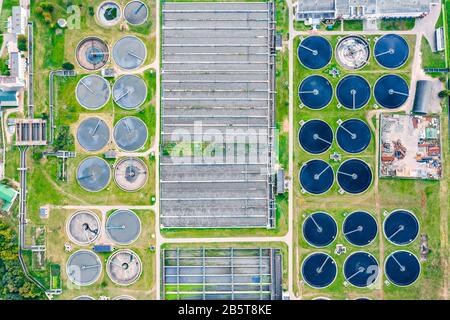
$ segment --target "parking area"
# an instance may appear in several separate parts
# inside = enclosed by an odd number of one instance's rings
[[[161,180],[161,228],[187,228],[274,227],[275,219],[271,170],[273,145],[275,56],[274,39],[275,22],[273,3],[173,3],[167,2],[163,4],[162,51],[162,119],[160,176]],[[182,142],[185,148],[177,148]]]

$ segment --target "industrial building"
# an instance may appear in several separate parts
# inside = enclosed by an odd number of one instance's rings
[[[335,19],[355,20],[370,19],[403,18],[418,18],[423,17],[429,13],[430,9],[433,4],[439,4],[439,0],[418,0],[414,1],[408,0],[298,0],[297,4],[295,17],[297,21],[305,21],[310,23],[314,20]]]
[[[169,300],[185,299],[194,300],[281,300],[283,295],[282,281],[283,267],[281,250],[273,248],[200,248],[196,249],[174,248],[163,250],[161,270],[162,278],[162,299]]]
[[[203,3],[165,2],[162,9],[163,20],[162,71],[162,120],[160,177],[161,193],[161,228],[231,228],[246,227],[273,228],[275,224],[275,175],[272,171],[272,152],[274,140],[275,56],[275,19],[274,4],[270,2],[246,3]],[[180,140],[180,133],[189,141]]]
[[[38,146],[47,144],[47,124],[46,120],[35,118],[37,119],[16,119],[16,146]]]

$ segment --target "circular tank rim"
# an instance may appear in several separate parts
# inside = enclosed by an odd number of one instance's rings
[[[136,36],[135,35],[127,34],[117,40],[112,47],[111,53],[112,59],[113,60],[115,65],[120,69],[124,71],[129,71],[136,70],[144,65],[148,55],[148,50],[143,40]],[[114,56],[114,49],[119,42],[126,38],[134,38],[138,40],[143,45],[145,53],[145,55],[142,60],[142,63],[137,66],[138,67],[130,68],[124,68],[118,64]]]
[[[100,26],[108,28],[113,27],[117,25],[122,21],[124,20],[124,11],[121,5],[117,2],[113,0],[105,0],[100,3],[97,7],[95,14],[95,19],[96,21]],[[120,13],[120,15],[118,19],[113,23],[109,24],[105,24],[103,23],[101,18],[100,17],[100,10],[104,5],[110,3],[116,5]]]
[[[130,245],[139,239],[140,236],[142,232],[142,225],[141,220],[139,217],[133,210],[129,209],[115,209],[107,218],[105,223],[105,227],[106,233],[110,240],[119,245]],[[133,213],[137,218],[139,222],[139,232],[136,238],[130,242],[126,243],[118,242],[111,237],[109,232],[107,228],[106,227],[110,218],[119,211],[128,211]]]
[[[302,150],[306,153],[310,155],[319,156],[317,155],[322,155],[327,152],[331,149],[336,137],[335,136],[335,131],[328,122],[327,122],[322,119],[317,118],[313,118],[306,121],[302,124],[301,124],[297,134],[297,142]],[[323,152],[319,153],[311,153],[303,148],[303,147],[300,142],[300,132],[304,125],[305,126],[308,122],[315,121],[317,120],[321,121],[323,122],[328,125],[328,126],[331,130],[333,135],[333,139],[332,143],[328,149]]]
[[[379,229],[378,222],[374,216],[367,211],[363,210],[355,210],[346,215],[342,223],[341,230],[342,234],[343,234],[346,241],[348,242],[353,246],[359,248],[363,248],[368,246],[374,242],[378,236],[379,234]],[[355,213],[359,213],[357,212],[362,212],[367,214],[372,218],[373,218],[375,222],[377,227],[375,235],[373,239],[368,243],[364,245],[358,245],[353,243],[348,240],[344,232],[344,226],[346,221],[349,216]]]
[[[351,73],[344,76],[344,77],[339,80],[336,86],[336,100],[337,98],[339,104],[346,110],[353,111],[357,111],[363,109],[368,106],[372,97],[373,89],[373,88],[369,81],[363,76],[359,74]],[[342,81],[351,76],[356,76],[362,78],[367,84],[369,88],[369,98],[366,104],[357,109],[350,109],[346,107],[340,102],[339,97],[337,93],[339,85]]]
[[[66,270],[65,270],[68,280],[76,285],[83,286],[83,287],[92,285],[93,284],[98,281],[103,273],[103,264],[99,256],[94,252],[90,250],[84,249],[79,249],[71,254],[67,260],[67,261],[65,265]],[[82,284],[77,281],[72,281],[68,273],[68,268],[70,259],[76,254],[80,252],[88,252],[89,254],[93,254],[96,258],[100,265],[100,271],[97,276],[96,279],[88,283],[84,284]]]
[[[146,83],[144,79],[141,77],[137,75],[133,74],[124,74],[115,80],[111,90],[111,95],[112,99],[117,106],[124,110],[129,111],[135,110],[139,108],[144,104],[145,104],[148,96],[148,88]],[[116,85],[121,79],[126,77],[129,78],[137,78],[143,81],[143,82],[145,86],[145,97],[141,103],[136,106],[132,108],[126,108],[116,101],[114,95],[114,90],[116,86]]]
[[[377,281],[379,281],[381,273],[380,263],[379,262],[376,256],[367,251],[359,250],[353,252],[345,258],[343,265],[342,272],[343,272],[343,276],[346,282],[347,282],[351,285],[356,288],[364,289],[365,288],[369,288],[373,285],[375,285]],[[369,256],[373,257],[376,262],[378,267],[378,271],[377,276],[374,280],[372,284],[361,287],[353,284],[349,281],[348,281],[346,276],[345,275],[345,266],[347,262],[348,259],[357,253],[361,253],[371,255]]]
[[[353,195],[359,195],[364,194],[364,193],[369,191],[370,187],[371,188],[374,181],[373,171],[369,163],[361,159],[357,158],[349,158],[341,163],[339,166],[337,172],[336,170],[336,175],[335,179],[340,189],[344,191],[346,194]],[[338,172],[342,165],[347,162],[353,160],[357,160],[365,163],[368,167],[371,173],[371,182],[367,188],[363,191],[359,193],[351,193],[344,190],[339,183],[338,179],[337,178]]]
[[[75,89],[75,96],[77,101],[79,105],[85,109],[90,111],[94,111],[98,110],[102,108],[110,101],[112,92],[111,91],[111,87],[109,81],[102,77],[96,74],[89,74],[84,76],[79,80]],[[87,107],[80,102],[77,92],[80,84],[85,78],[89,78],[90,77],[95,77],[99,78],[107,84],[108,90],[108,99],[100,106],[95,108],[91,108]]]
[[[406,79],[401,75],[396,73],[389,73],[381,76],[377,79],[373,86],[372,93],[377,105],[378,105],[383,109],[390,110],[394,110],[401,111],[398,109],[401,109],[407,102],[410,97],[410,89],[411,91],[410,85]],[[408,88],[408,97],[405,101],[404,103],[397,107],[391,108],[386,107],[381,104],[380,103],[377,98],[375,94],[375,89],[379,81],[388,76],[397,76],[403,80],[404,80]]]
[[[310,75],[305,78],[299,83],[297,91],[297,96],[299,100],[301,105],[302,105],[310,110],[317,111],[327,108],[332,102],[335,97],[335,91],[332,83],[325,77],[321,75],[317,74],[313,74],[311,75]],[[324,79],[330,84],[332,92],[330,101],[324,106],[318,109],[312,108],[303,103],[302,99],[300,97],[300,87],[303,83],[303,82],[312,77],[313,77],[316,76],[320,77]]]
[[[137,282],[140,278],[142,274],[143,270],[143,265],[141,260],[138,254],[135,252],[129,249],[119,249],[110,255],[106,263],[106,272],[110,280],[114,283],[122,287],[129,286]],[[129,283],[125,284],[115,281],[112,276],[111,278],[110,269],[110,264],[112,259],[116,256],[120,254],[121,253],[128,253],[133,256],[136,257],[139,262],[140,267],[140,271],[136,278],[137,279],[135,279]]]
[[[409,245],[418,239],[420,232],[421,228],[419,219],[417,217],[412,211],[400,208],[398,209],[392,210],[389,214],[384,217],[382,225],[383,233],[384,236],[386,240],[387,240],[392,244],[399,247],[404,247]],[[394,242],[387,237],[385,231],[385,224],[387,220],[393,213],[397,212],[400,211],[404,211],[412,215],[417,222],[418,228],[417,234],[413,240],[408,243],[404,244],[399,244]]]
[[[408,50],[408,56],[404,62],[404,63],[399,66],[395,68],[389,68],[384,66],[380,63],[378,61],[377,56],[376,58],[374,54],[374,59],[379,66],[386,70],[397,70],[401,68],[407,64],[408,60],[410,60],[411,56],[411,50],[409,45],[406,39],[400,35],[393,33],[389,33],[383,35],[376,40],[374,44],[374,48],[373,49],[375,54],[375,48],[378,41],[384,37],[387,36],[393,35],[401,37],[405,42],[407,46]]]
[[[102,232],[102,228],[100,219],[97,214],[90,210],[77,210],[68,217],[67,216],[66,223],[66,233],[68,236],[69,240],[76,244],[80,246],[87,246],[93,243],[98,239]],[[69,226],[72,219],[74,217],[80,213],[88,213],[93,215],[98,224],[98,229],[99,231],[96,237],[91,241],[87,243],[83,243],[78,241],[73,238],[69,230]]]
[[[335,53],[335,58],[338,65],[342,67],[346,70],[355,71],[361,70],[369,64],[372,56],[372,54],[369,42],[362,36],[357,35],[353,34],[354,35],[346,35],[337,41],[334,51]],[[368,52],[368,56],[367,60],[361,67],[354,69],[350,69],[346,67],[341,65],[337,56],[338,52],[338,47],[341,42],[348,38],[358,38],[362,40],[367,44],[369,49]]]
[[[330,191],[335,183],[336,182],[335,173],[334,169],[331,164],[321,159],[311,159],[302,164],[302,165],[299,170],[298,177],[300,185],[301,188],[307,193],[314,196],[322,195]],[[322,193],[311,193],[305,189],[303,187],[300,180],[300,174],[303,167],[308,163],[314,160],[320,160],[328,164],[330,167],[333,173],[333,183],[330,187],[329,189]]]
[[[303,281],[309,286],[314,289],[318,289],[319,290],[325,289],[331,285],[336,281],[337,276],[339,272],[339,268],[334,258],[329,254],[325,252],[321,251],[317,251],[315,252],[309,253],[303,260],[300,267],[300,273]],[[303,275],[303,269],[305,262],[312,256],[316,254],[324,254],[328,256],[333,261],[336,268],[336,270],[334,278],[328,285],[323,287],[319,287],[312,285],[306,281],[305,277]]]
[[[86,160],[92,158],[97,158],[101,160],[105,163],[106,163],[109,169],[110,174],[109,175],[109,179],[107,184],[102,188],[96,191],[93,191],[86,188],[79,183],[79,181],[78,177],[76,177],[78,185],[84,190],[91,193],[97,193],[101,191],[102,191],[108,187],[111,181],[112,177],[112,171],[110,166],[107,161],[103,159],[98,156],[89,156],[80,161],[80,162],[77,167],[76,173],[78,173],[79,168],[82,163]]]
[[[123,9],[123,16],[126,22],[131,25],[134,26],[139,26],[145,24],[148,20],[149,15],[149,11],[150,11],[147,5],[143,1],[137,0],[132,0],[125,5]],[[139,2],[145,5],[145,6],[147,10],[147,14],[143,22],[138,24],[134,23],[131,23],[127,18],[125,14],[126,9],[132,2]]]
[[[330,65],[334,55],[333,48],[330,41],[324,37],[320,35],[309,35],[300,40],[298,47],[297,45],[296,53],[298,61],[303,67],[307,69],[316,71],[324,69],[328,66]],[[330,46],[331,50],[331,54],[330,58],[328,62],[324,67],[316,69],[311,68],[306,66],[302,63],[299,55],[298,52],[301,43],[308,38],[310,38],[311,37],[320,37],[326,40]]]
[[[361,118],[348,118],[343,121],[342,122],[340,126],[339,124],[337,128],[335,131],[335,135],[336,143],[341,150],[351,155],[359,155],[365,152],[369,147],[372,142],[373,139],[372,138],[373,133],[370,127],[365,121],[360,119]],[[338,141],[337,134],[338,131],[341,126],[341,125],[350,120],[358,120],[364,123],[368,128],[370,133],[370,137],[369,144],[365,149],[361,151],[356,153],[352,153],[348,152],[342,148]]]
[[[144,121],[138,117],[136,116],[125,116],[117,121],[113,128],[113,139],[114,143],[120,151],[127,152],[135,152],[139,150],[143,150],[145,147],[146,143],[147,143],[149,138],[148,127]],[[145,126],[146,130],[146,137],[145,142],[144,142],[142,147],[132,150],[126,150],[121,148],[116,141],[115,136],[115,132],[116,128],[120,122],[124,119],[128,119],[126,118],[133,118],[138,120]]]
[[[327,212],[323,211],[317,211],[307,215],[307,217],[303,220],[301,230],[302,228],[302,235],[304,239],[310,246],[318,249],[322,249],[326,248],[331,245],[335,242],[339,234],[339,227],[337,222],[333,216]],[[316,246],[310,243],[306,238],[303,231],[304,229],[304,227],[306,220],[312,215],[317,213],[323,213],[331,217],[336,226],[336,234],[332,242],[331,242],[325,246]]]
[[[145,161],[138,157],[133,157],[125,157],[118,159],[114,166],[114,172],[113,177],[114,175],[114,181],[116,184],[122,191],[132,193],[132,192],[136,192],[142,189],[148,182],[149,177],[148,174],[148,167],[145,162]],[[122,187],[117,181],[115,173],[116,173],[116,166],[127,160],[131,160],[129,159],[137,160],[137,162],[141,162],[143,165],[147,170],[147,172],[145,182],[143,185],[136,189],[130,190],[128,190]]]
[[[392,252],[388,255],[384,261],[384,273],[387,279],[391,284],[397,286],[395,287],[399,287],[403,288],[411,286],[417,282],[420,277],[422,273],[422,267],[419,259],[415,254],[410,251],[402,249],[398,250],[396,250]],[[413,256],[416,260],[418,262],[419,270],[417,277],[412,283],[405,285],[399,285],[394,282],[389,278],[388,273],[387,271],[386,273],[386,265],[389,257],[398,252],[405,252]]]
[[[95,72],[100,70],[106,67],[106,66],[111,60],[112,59],[111,54],[111,49],[109,45],[106,41],[101,38],[97,36],[87,36],[78,42],[76,47],[75,48],[75,59],[77,63],[83,70],[91,72]],[[108,49],[108,58],[104,65],[100,68],[96,69],[88,69],[81,65],[77,56],[78,50],[81,44],[88,39],[94,39],[99,41],[103,43]]]
[[[80,121],[77,128],[77,132],[76,136],[78,145],[85,151],[89,153],[97,153],[99,152],[106,147],[111,140],[111,129],[106,120],[99,116],[95,115],[91,116],[90,115]],[[109,138],[107,143],[101,148],[97,150],[89,150],[83,146],[78,138],[78,135],[79,129],[82,123],[87,120],[92,118],[102,120],[105,124],[108,129],[109,134]]]

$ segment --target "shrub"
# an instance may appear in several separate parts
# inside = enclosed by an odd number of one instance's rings
[[[65,70],[74,70],[75,66],[71,63],[70,62],[66,62],[62,64],[62,68]]]

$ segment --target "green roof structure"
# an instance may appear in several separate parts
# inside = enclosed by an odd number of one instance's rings
[[[1,210],[7,212],[9,211],[16,198],[18,194],[19,193],[15,190],[3,184],[0,184],[0,202]]]

